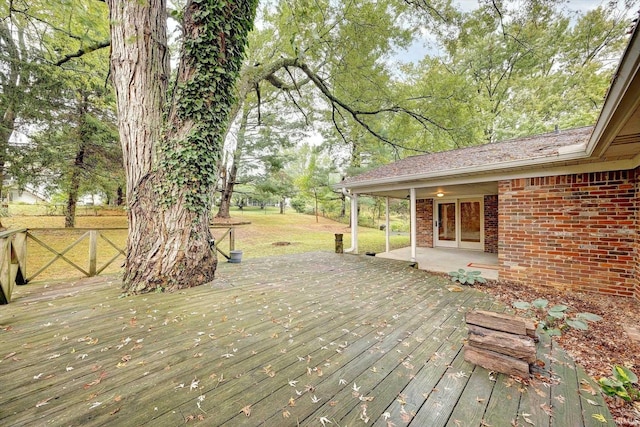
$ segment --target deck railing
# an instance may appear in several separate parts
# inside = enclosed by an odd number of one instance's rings
[[[128,230],[123,228],[80,229],[76,228],[70,229],[41,228],[35,229],[24,228],[0,232],[0,304],[10,303],[13,290],[16,285],[24,285],[40,275],[48,269],[58,260],[62,260],[86,277],[92,277],[100,274],[120,257],[125,257],[125,249],[121,247],[105,234],[105,231]],[[44,253],[53,254],[52,258],[40,265],[33,274],[27,276],[27,246],[29,241],[44,249]],[[212,248],[228,259],[235,248],[235,235],[233,227],[212,227],[216,229],[226,229],[221,236],[213,242]],[[37,233],[43,231],[63,233],[72,232],[79,232],[83,233],[70,244],[61,250],[54,249],[50,243],[45,242],[46,238]],[[88,238],[88,260],[87,267],[82,267],[77,260],[71,259],[69,252]],[[105,252],[105,244],[113,251],[108,259],[99,265],[99,248],[103,247],[102,252]],[[219,246],[227,237],[229,241],[229,254],[225,253]],[[101,247],[98,242],[105,242]]]
[[[230,259],[231,255],[231,251],[235,251],[235,230],[233,227],[229,227],[222,235],[222,236],[215,240],[214,246],[216,250],[228,260]],[[220,249],[219,244],[224,241],[228,237],[229,239],[229,254],[225,253],[224,251]],[[215,228],[227,228],[225,227],[212,227]]]

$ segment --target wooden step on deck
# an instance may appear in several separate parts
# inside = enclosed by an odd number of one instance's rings
[[[329,253],[312,253],[243,261],[239,264],[221,264],[214,283],[176,293],[121,297],[116,278],[90,279],[73,283],[33,283],[16,289],[12,304],[0,308],[0,425],[90,426],[95,425],[180,425],[194,421],[207,425],[243,426],[351,425],[471,426],[536,425],[605,426],[614,424],[594,382],[563,351],[548,340],[538,343],[538,358],[546,365],[529,385],[503,375],[496,375],[464,361],[462,347],[467,335],[463,317],[469,309],[505,310],[489,296],[464,286],[462,292],[448,292],[449,281],[391,260]]]

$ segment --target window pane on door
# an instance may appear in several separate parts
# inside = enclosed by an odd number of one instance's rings
[[[456,203],[452,202],[453,203],[438,203],[438,239],[441,241],[455,241],[456,239],[455,211]]]
[[[466,242],[481,242],[481,203],[478,201],[460,201],[460,208],[461,234],[461,241]]]

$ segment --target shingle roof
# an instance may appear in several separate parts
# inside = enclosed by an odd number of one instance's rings
[[[558,156],[560,148],[580,144],[586,144],[594,128],[590,126],[558,132],[533,136],[453,150],[409,157],[371,170],[359,175],[348,178],[339,185],[345,185],[394,178],[402,179],[425,174],[449,171],[453,174],[460,169],[484,167],[489,171],[501,163],[531,159],[552,158]]]

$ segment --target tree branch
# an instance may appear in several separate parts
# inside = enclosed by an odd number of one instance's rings
[[[311,80],[315,85],[334,106],[338,106],[349,113],[353,119],[369,133],[376,138],[390,145],[395,148],[401,148],[418,152],[428,153],[428,151],[411,148],[404,146],[390,140],[374,130],[363,120],[361,116],[376,115],[386,112],[407,114],[411,117],[415,119],[425,127],[427,123],[431,124],[443,130],[451,130],[439,125],[430,119],[417,113],[408,110],[402,107],[398,106],[376,110],[371,110],[367,111],[354,109],[341,100],[334,96],[321,78],[316,75],[305,63],[297,63],[293,65],[302,70]]]
[[[54,63],[55,66],[60,66],[67,62],[68,62],[72,59],[81,57],[84,55],[103,48],[109,47],[111,44],[110,39],[105,41],[97,42],[96,44],[80,49],[74,53],[71,53],[66,55]]]

